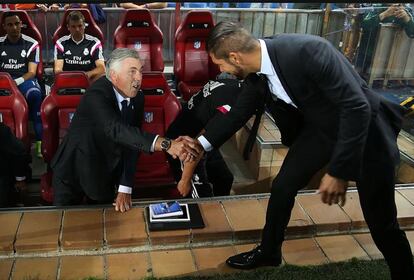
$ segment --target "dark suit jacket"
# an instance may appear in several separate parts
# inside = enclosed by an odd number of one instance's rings
[[[0,123],[0,177],[6,178],[11,178],[12,181],[14,181],[14,177],[21,177],[26,176],[29,160],[29,155],[24,145],[20,140],[15,137],[9,127],[2,123]]]
[[[361,165],[366,144],[369,127],[381,130],[378,134],[383,136],[384,140],[381,144],[371,143],[375,147],[388,150],[392,160],[398,161],[398,150],[395,154],[395,138],[399,131],[404,111],[403,107],[389,102],[372,92],[344,56],[327,41],[319,37],[309,35],[291,34],[281,34],[265,40],[271,60],[285,90],[292,100],[298,106],[294,122],[290,122],[292,113],[284,114],[282,110],[270,110],[274,117],[277,125],[281,128],[282,138],[293,139],[299,134],[301,125],[311,125],[332,141],[332,154],[328,167],[328,174],[346,180],[356,180],[360,177]],[[215,147],[220,145],[239,129],[247,121],[254,111],[255,101],[255,96],[249,92],[242,92],[232,111],[224,117],[208,124],[204,136]],[[387,123],[376,123],[378,111],[381,107],[381,112],[386,112]],[[388,129],[382,129],[384,125],[391,126],[391,136]],[[273,101],[269,101],[271,106],[276,107]]]
[[[144,132],[140,130],[144,106],[144,97],[142,93],[131,99],[132,110],[131,115],[131,126],[122,122],[120,111],[112,84],[106,77],[102,77],[93,84],[87,91],[80,103],[73,118],[67,134],[60,145],[51,163],[52,168],[55,176],[72,184],[79,184],[89,198],[96,200],[107,200],[113,198],[115,184],[133,186],[133,182],[137,157],[139,151],[149,152],[155,135]],[[122,154],[126,154],[129,158],[125,161],[122,160]],[[124,166],[124,162],[129,163]]]
[[[13,206],[16,192],[14,189],[15,177],[21,177],[26,176],[26,180],[30,174],[30,170],[28,165],[30,158],[30,156],[23,143],[15,137],[9,127],[2,123],[0,123],[0,207]]]

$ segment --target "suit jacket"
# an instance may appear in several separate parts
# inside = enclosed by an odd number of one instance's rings
[[[9,127],[2,123],[0,123],[0,177],[3,178],[2,182],[14,182],[14,177],[20,177],[27,176],[29,159],[30,156],[27,151],[22,141],[21,141],[15,137]]]
[[[54,175],[64,181],[81,186],[87,196],[95,200],[105,200],[112,199],[114,194],[114,185],[119,184],[133,186],[135,169],[138,152],[143,151],[148,153],[153,142],[155,135],[140,130],[144,107],[144,95],[139,92],[136,97],[131,99],[131,121],[129,125],[122,121],[121,114],[112,84],[106,77],[102,77],[89,88],[82,99],[75,113],[67,134],[60,145],[51,163]],[[122,160],[123,153],[129,159]]]
[[[298,136],[303,125],[311,125],[323,135],[332,141],[332,155],[328,165],[328,174],[346,180],[357,180],[361,174],[361,167],[369,128],[380,130],[378,135],[382,135],[385,139],[380,146],[373,141],[372,145],[378,148],[389,150],[393,160],[397,161],[399,155],[395,153],[395,140],[400,128],[405,108],[391,103],[372,92],[344,56],[327,41],[317,36],[294,34],[281,34],[265,40],[266,45],[273,65],[284,88],[291,99],[297,105],[298,109],[287,113],[272,100],[266,103],[277,110],[270,110],[277,124],[281,130],[282,138],[293,140]],[[224,117],[208,124],[204,136],[214,146],[219,146],[240,128],[252,115],[253,107],[258,105],[252,92],[242,92],[233,109]],[[377,122],[377,115],[380,109],[386,114],[387,123],[371,123]],[[385,135],[389,129],[383,129],[384,124],[391,127],[392,135]]]

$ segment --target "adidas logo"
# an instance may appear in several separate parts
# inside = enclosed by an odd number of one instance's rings
[[[1,56],[7,56],[7,54],[4,50],[1,54]]]
[[[69,50],[64,53],[67,55],[71,55],[71,51]]]

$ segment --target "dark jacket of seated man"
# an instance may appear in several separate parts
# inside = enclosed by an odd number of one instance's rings
[[[175,121],[171,124],[166,133],[166,136],[173,139],[181,135],[187,135],[194,138],[200,134],[209,121],[220,115],[226,114],[231,110],[239,95],[244,91],[254,91],[258,88],[255,85],[254,77],[250,76],[247,81],[243,82],[236,79],[227,78],[223,79],[211,80],[198,92],[192,96]],[[223,158],[218,148],[217,148],[205,154],[189,178],[183,173],[184,164],[178,160],[175,160],[169,157],[169,161],[174,173],[175,178],[178,183],[177,187],[182,196],[194,198],[229,195],[234,178],[232,173]]]
[[[17,198],[17,192],[25,190],[25,182],[28,169],[29,156],[23,143],[15,137],[9,127],[0,122],[0,199],[0,207],[7,207],[14,206]]]

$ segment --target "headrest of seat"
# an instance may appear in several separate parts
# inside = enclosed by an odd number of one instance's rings
[[[153,19],[149,10],[145,9],[130,9],[125,12],[124,16],[121,21],[121,25],[122,27],[133,28],[148,28],[152,27],[156,25]]]
[[[51,94],[66,95],[79,95],[83,94],[90,85],[89,80],[87,76],[84,72],[80,71],[63,71],[65,72],[60,72],[55,76],[55,80]]]
[[[189,11],[185,18],[182,22],[177,30],[177,36],[179,40],[181,36],[186,37],[207,37],[210,31],[214,26],[213,14],[209,11],[200,11],[192,10],[194,11]]]
[[[0,96],[9,96],[13,94],[14,93],[19,91],[15,83],[9,73],[4,72],[0,72]]]
[[[42,39],[42,37],[38,29],[26,11],[22,10],[13,10],[12,12],[17,14],[22,23],[22,28],[21,33],[31,37],[41,43]],[[0,16],[1,16],[0,21],[0,35],[2,36],[6,34],[6,32],[3,27],[4,19],[4,14],[3,12]]]

